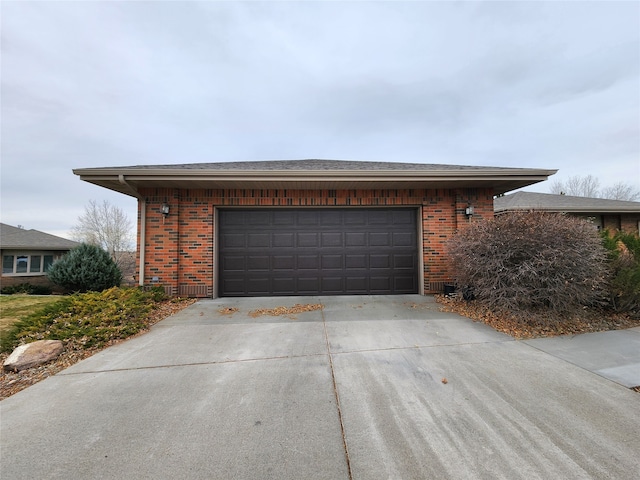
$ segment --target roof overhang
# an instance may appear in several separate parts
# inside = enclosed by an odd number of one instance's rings
[[[593,206],[587,207],[573,207],[523,206],[516,206],[518,207],[497,208],[493,209],[495,214],[500,214],[518,211],[542,211],[552,213],[577,214],[587,216],[593,216],[607,214],[634,213],[640,213],[640,207],[597,207]]]
[[[193,170],[178,168],[118,167],[74,169],[73,173],[80,176],[81,180],[128,195],[136,197],[141,189],[151,188],[204,189],[302,189],[308,190],[329,189],[333,190],[352,189],[407,189],[492,188],[495,194],[500,194],[547,180],[548,176],[553,175],[557,170],[478,167],[478,169],[407,170],[316,170],[312,171],[296,170],[231,170],[205,169]]]

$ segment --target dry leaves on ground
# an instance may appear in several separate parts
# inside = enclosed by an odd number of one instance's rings
[[[257,309],[250,312],[249,315],[254,318],[263,315],[278,316],[289,315],[318,310],[320,310],[324,307],[320,304],[296,304],[291,307],[280,306],[270,309]]]
[[[231,315],[238,312],[239,310],[238,308],[234,307],[223,307],[218,310],[218,314],[219,313],[223,315]]]
[[[448,297],[441,295],[437,295],[436,300],[441,306],[441,310],[457,313],[490,326],[496,330],[507,334],[517,339],[524,339],[613,330],[630,328],[640,326],[640,319],[634,319],[627,315],[610,313],[587,309],[583,310],[580,314],[569,317],[553,318],[546,313],[530,314],[499,314],[492,311],[477,301],[466,301],[459,297]]]
[[[57,359],[44,365],[17,372],[8,372],[0,371],[0,401],[40,381],[45,379],[78,362],[95,354],[103,349],[126,340],[127,339],[118,339],[110,342],[100,347],[86,348],[76,342],[70,341],[65,342],[65,350]],[[182,299],[178,301],[172,300],[161,302],[145,319],[145,329],[135,336],[145,333],[151,326],[196,302],[196,299]],[[0,354],[0,363],[4,363],[9,353]]]

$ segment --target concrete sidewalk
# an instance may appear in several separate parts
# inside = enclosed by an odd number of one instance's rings
[[[526,343],[536,348],[630,388],[640,386],[640,326],[632,329],[583,334],[579,335],[568,335],[559,337],[528,340]]]
[[[544,341],[520,342],[455,314],[440,312],[431,297],[411,296],[227,299],[201,301],[153,327],[149,333],[110,348],[0,403],[1,478],[135,479],[449,479],[590,478],[635,479],[640,468],[640,395],[555,353],[546,353]],[[325,308],[288,317],[250,316],[252,309],[320,302]],[[226,307],[239,308],[236,314],[219,313]]]

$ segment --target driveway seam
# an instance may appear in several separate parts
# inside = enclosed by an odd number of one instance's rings
[[[349,480],[353,480],[350,458],[346,437],[340,401],[334,369],[332,354],[330,347],[330,345],[324,313],[324,309],[321,309],[321,318],[322,316],[324,334],[329,362],[329,364],[331,375],[336,403],[336,407],[338,415],[346,461],[348,477]]]
[[[337,355],[360,353],[365,353],[383,351],[404,350],[428,348],[448,347],[472,345],[485,345],[513,342],[515,339],[509,339],[507,340],[501,340],[485,342],[474,342],[452,343],[447,343],[432,345],[417,345],[393,347],[377,348],[332,352],[332,354]]]
[[[171,368],[176,367],[192,366],[215,365],[219,365],[236,363],[253,362],[267,360],[292,359],[296,358],[319,357],[327,355],[324,353],[318,353],[320,354],[296,355],[291,355],[268,357],[214,361],[200,362],[182,363],[158,365],[153,365],[136,367],[118,368],[103,370],[90,370],[78,372],[68,372],[62,371],[55,375],[58,376],[65,376],[89,374],[113,372],[132,371],[151,369]]]
[[[117,368],[101,370],[90,370],[75,372],[68,372],[64,370],[56,374],[56,376],[70,376],[75,375],[142,370],[192,366],[213,365],[219,365],[267,360],[292,359],[314,357],[318,357],[329,355],[333,375],[332,355],[338,355],[403,350],[471,345],[481,345],[512,342],[513,339],[488,342],[471,342],[430,345],[419,345],[353,350],[337,352],[331,352],[328,340],[328,333],[324,324],[324,330],[325,342],[327,345],[327,353],[319,353],[299,355],[287,355],[268,357],[262,357],[199,362],[177,363],[158,365],[152,365],[135,367]]]

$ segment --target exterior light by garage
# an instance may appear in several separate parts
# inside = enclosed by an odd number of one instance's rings
[[[473,216],[474,212],[474,208],[473,205],[468,205],[465,210],[465,214],[468,218],[469,217]]]

